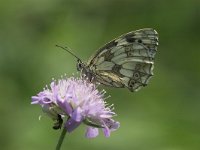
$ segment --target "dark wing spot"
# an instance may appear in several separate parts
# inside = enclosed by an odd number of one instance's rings
[[[119,72],[122,67],[121,65],[115,64],[112,69],[113,72],[115,73],[119,73]]]
[[[126,51],[127,57],[129,57],[133,56],[133,53],[130,51],[128,51],[127,53]]]
[[[133,88],[134,84],[135,86],[136,81],[134,79],[130,79],[128,83],[129,88]]]
[[[135,42],[135,38],[133,36],[135,35],[131,34],[127,34],[126,36],[125,34],[125,38],[128,43],[132,43]]]
[[[127,37],[126,40],[128,43],[132,43],[135,42],[135,38],[131,37]]]
[[[128,89],[132,92],[134,92],[133,87],[135,86],[136,82],[134,79],[130,79],[128,83]]]
[[[105,49],[109,49],[117,45],[119,43],[115,41],[110,41],[112,42],[107,43],[104,48]]]
[[[134,72],[133,77],[133,78],[137,80],[141,77],[140,76],[139,72]]]
[[[138,39],[138,43],[142,43],[142,40],[140,39]]]
[[[104,56],[104,60],[107,61],[111,61],[111,60],[114,56],[113,52],[112,54],[110,50],[108,50],[101,56]]]

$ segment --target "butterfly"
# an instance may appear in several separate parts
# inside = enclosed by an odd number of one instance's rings
[[[157,51],[158,41],[158,33],[154,29],[150,28],[144,28],[124,34],[111,41],[96,51],[94,55],[85,63],[79,58],[67,49],[61,46],[55,45],[64,49],[70,53],[77,58],[77,70],[81,72],[81,74],[91,81],[94,81],[107,86],[118,88],[128,88],[132,92],[137,91],[143,87],[147,85],[150,79],[153,75],[154,62],[154,58]]]

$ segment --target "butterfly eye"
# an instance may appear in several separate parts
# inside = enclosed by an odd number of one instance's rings
[[[81,70],[83,67],[83,65],[81,61],[79,60],[78,59],[77,66],[77,70],[80,71],[81,71]]]

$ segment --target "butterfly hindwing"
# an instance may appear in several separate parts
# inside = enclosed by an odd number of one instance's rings
[[[154,58],[157,50],[158,42],[158,35],[156,31],[147,27],[146,29],[141,29],[136,31],[130,32],[119,37],[110,42],[98,50],[94,56],[88,61],[87,65],[92,72],[94,73],[96,81],[108,86],[117,87],[121,88],[126,87],[131,91],[138,91],[141,87],[146,86],[150,78],[153,74],[153,70]]]

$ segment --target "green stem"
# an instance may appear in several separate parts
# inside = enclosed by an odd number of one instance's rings
[[[60,150],[62,144],[64,139],[67,132],[65,128],[63,128],[62,132],[59,138],[59,140],[56,147],[56,150]]]

